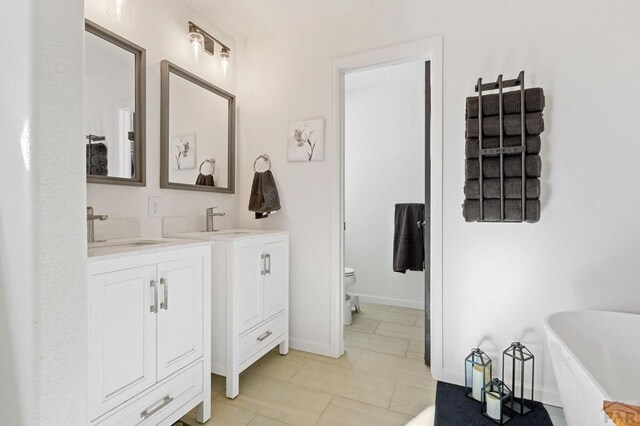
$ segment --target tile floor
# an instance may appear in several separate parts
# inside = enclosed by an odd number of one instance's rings
[[[399,425],[422,426],[432,425],[436,385],[424,363],[424,312],[420,310],[362,303],[362,311],[353,315],[353,324],[345,327],[345,354],[338,360],[291,349],[287,356],[280,356],[275,349],[245,371],[240,378],[240,395],[234,400],[227,399],[224,394],[225,384],[224,377],[212,375],[212,418],[205,426],[257,425],[262,426],[280,425],[363,426],[388,426]],[[554,425],[566,425],[561,408],[547,407]],[[189,425],[196,426],[195,411],[181,419]]]
[[[275,349],[243,373],[240,378],[240,395],[232,401],[224,396],[224,377],[213,375],[212,393],[213,397],[212,418],[206,426],[261,425],[350,425],[384,426],[401,425],[432,425],[427,416],[415,417],[434,402],[436,384],[424,362],[424,312],[417,310],[362,303],[362,312],[354,314],[353,324],[345,327],[346,352],[339,360],[293,350],[286,356],[280,356]],[[187,424],[197,426],[193,412],[182,418]]]

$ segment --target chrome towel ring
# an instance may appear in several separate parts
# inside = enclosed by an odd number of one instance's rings
[[[253,167],[254,168],[254,172],[257,172],[257,168],[256,168],[258,160],[262,159],[268,163],[268,166],[267,171],[271,169],[271,162],[269,156],[266,154],[261,154],[255,159]]]
[[[210,173],[208,174],[213,175],[215,171],[215,163],[216,163],[215,159],[204,159],[206,160],[202,161],[199,167],[199,173],[202,174],[202,168],[205,163],[207,163],[211,165],[212,169]]]

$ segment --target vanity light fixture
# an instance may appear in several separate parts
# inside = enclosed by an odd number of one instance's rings
[[[221,63],[225,77],[226,77],[229,68],[230,48],[220,41],[202,29],[202,28],[190,21],[189,22],[189,41],[193,47],[196,58],[198,60],[200,52],[204,52],[212,56],[214,55],[216,42],[220,47],[220,51]]]

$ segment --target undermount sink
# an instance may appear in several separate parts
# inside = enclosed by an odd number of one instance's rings
[[[166,241],[150,240],[136,240],[134,241],[118,241],[108,242],[110,241],[89,244],[89,248],[117,247],[134,247],[147,246],[152,245],[161,244]]]

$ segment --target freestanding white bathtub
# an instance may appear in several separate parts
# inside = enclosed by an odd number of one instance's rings
[[[602,409],[604,400],[616,401],[640,406],[640,315],[614,312],[594,311],[576,311],[553,314],[545,319],[545,326],[554,370],[558,385],[566,419],[569,426],[592,426],[613,424]]]

